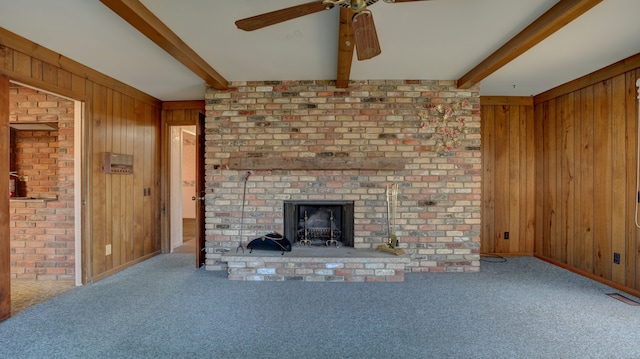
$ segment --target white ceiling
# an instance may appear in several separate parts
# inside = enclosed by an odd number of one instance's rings
[[[336,78],[337,57],[338,9],[332,9],[250,32],[237,29],[233,21],[267,12],[304,3],[311,0],[142,0],[140,1],[228,81],[291,80],[331,80]],[[350,79],[459,79],[555,4],[558,0],[434,0],[408,3],[389,4],[381,1],[369,7],[373,13],[383,54],[361,62],[354,58]],[[0,0],[0,26],[6,29],[165,101],[204,99],[205,85],[201,79],[97,0]],[[482,81],[479,93],[484,96],[528,96],[540,93],[640,52],[640,0],[604,0],[589,11]]]

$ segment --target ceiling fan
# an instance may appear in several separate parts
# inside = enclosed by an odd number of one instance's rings
[[[353,37],[357,54],[358,60],[367,60],[380,54],[381,50],[371,11],[366,8],[380,0],[319,0],[270,12],[235,21],[236,26],[241,30],[251,31],[259,29],[296,18],[325,10],[329,10],[336,6],[350,10],[350,16],[347,17],[348,26],[343,30],[346,31],[352,31],[352,35],[348,33],[347,38]],[[383,0],[384,2],[391,3],[422,1],[427,0]],[[346,47],[352,56],[353,48],[347,39]],[[341,33],[344,28],[341,26]],[[343,38],[342,33],[339,37]]]

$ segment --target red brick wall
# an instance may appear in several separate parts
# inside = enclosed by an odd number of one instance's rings
[[[414,271],[477,271],[479,266],[480,202],[481,179],[479,89],[457,90],[453,81],[363,81],[344,89],[336,89],[330,82],[310,81],[233,83],[230,91],[220,92],[210,88],[206,95],[207,110],[206,139],[206,185],[209,190],[206,200],[207,265],[214,269],[219,263],[218,253],[225,249],[235,250],[240,237],[241,208],[243,191],[243,176],[247,169],[234,169],[229,167],[235,158],[264,158],[269,159],[305,157],[389,158],[404,163],[403,169],[331,170],[322,169],[255,170],[247,184],[243,237],[244,242],[270,231],[283,231],[283,200],[354,200],[355,248],[374,249],[387,240],[386,185],[399,184],[397,234],[403,249],[413,258],[407,269]],[[468,132],[452,152],[436,154],[433,129],[425,128],[421,112],[440,104],[461,106],[455,117],[465,119]]]
[[[11,131],[12,154],[13,158],[12,170],[17,170],[20,176],[26,176],[26,195],[32,197],[57,197],[56,201],[12,201],[10,206],[11,260],[11,274],[13,278],[22,279],[57,280],[73,280],[75,276],[74,227],[74,183],[73,179],[74,153],[73,135],[74,107],[72,101],[24,87],[12,87],[10,95],[10,122],[58,122],[58,130],[48,131]]]

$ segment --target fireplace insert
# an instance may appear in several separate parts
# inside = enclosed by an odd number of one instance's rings
[[[284,235],[293,243],[299,245],[334,246],[338,247],[343,246],[354,247],[354,242],[353,237],[354,217],[353,213],[354,205],[352,201],[284,201]]]

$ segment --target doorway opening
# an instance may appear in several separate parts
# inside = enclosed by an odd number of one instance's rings
[[[196,205],[192,198],[197,194],[196,187],[196,126],[171,126],[170,162],[171,204],[171,247],[170,252],[177,253],[195,253],[196,247]]]
[[[10,207],[11,301],[12,314],[78,286],[82,285],[82,216],[81,193],[82,145],[84,106],[83,102],[13,81],[9,82],[10,168],[15,189],[10,198]]]

